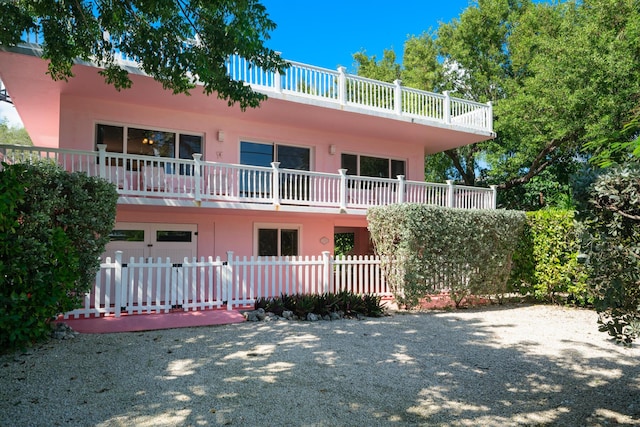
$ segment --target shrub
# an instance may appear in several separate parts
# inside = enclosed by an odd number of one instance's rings
[[[594,297],[594,305],[599,315],[600,330],[606,332],[620,342],[630,343],[640,335],[640,164],[632,164],[612,168],[599,176],[593,175],[594,181],[590,188],[590,196],[589,205],[581,211],[587,231],[584,241],[584,251],[590,256],[587,266],[589,287]]]
[[[255,309],[262,308],[267,312],[272,312],[277,315],[282,315],[283,310],[291,311],[301,319],[305,319],[309,313],[317,314],[323,316],[332,313],[342,312],[346,316],[352,316],[361,315],[369,317],[381,317],[384,313],[384,308],[380,297],[372,295],[361,295],[355,294],[349,291],[343,291],[336,293],[312,294],[298,294],[290,295],[284,294],[279,297],[261,298],[257,299],[254,305]]]
[[[0,175],[0,192],[2,199],[0,206],[0,345],[4,348],[22,347],[46,337],[50,332],[48,322],[58,314],[77,308],[81,297],[93,282],[99,263],[99,256],[103,251],[114,222],[117,194],[113,186],[102,180],[81,174],[70,174],[50,163],[43,162],[35,164],[4,165]]]
[[[527,213],[527,223],[518,245],[514,258],[514,267],[511,278],[512,288],[524,295],[531,295],[540,300],[552,302],[558,302],[557,298],[561,294],[582,305],[589,302],[584,268],[578,264],[578,255],[580,247],[578,227],[574,219],[573,211],[551,208]]]
[[[415,204],[402,204],[371,208],[368,212],[369,230],[377,252],[383,260],[383,268],[388,285],[399,303],[408,306],[415,306],[420,299],[440,289],[448,289],[457,304],[470,294],[481,295],[500,295],[505,292],[511,268],[513,252],[526,219],[523,212],[498,210],[465,210]]]

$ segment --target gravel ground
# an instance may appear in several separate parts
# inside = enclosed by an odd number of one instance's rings
[[[591,311],[549,306],[508,305],[465,310],[394,314],[386,318],[327,322],[269,322],[147,332],[78,336],[75,340],[54,341],[26,352],[0,356],[0,426],[209,426],[213,425],[270,426],[482,425],[487,426],[542,425],[567,426],[640,425],[640,347],[626,347],[615,344],[597,330],[596,315]]]

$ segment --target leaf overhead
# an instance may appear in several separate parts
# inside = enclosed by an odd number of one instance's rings
[[[106,82],[119,90],[129,88],[132,82],[120,58],[136,61],[141,70],[162,84],[163,88],[174,93],[188,94],[198,86],[208,95],[215,92],[218,98],[227,100],[230,106],[238,103],[241,109],[257,107],[267,96],[255,92],[243,82],[233,80],[227,73],[226,62],[229,56],[237,54],[254,66],[270,72],[283,71],[289,66],[278,54],[264,45],[277,25],[269,18],[265,7],[258,0],[100,0],[96,1],[80,0],[12,0],[0,2],[0,45],[11,46],[18,44],[25,33],[36,33],[42,48],[42,57],[49,60],[48,72],[54,80],[66,80],[73,77],[73,66],[77,60],[92,61],[102,68],[100,72]]]

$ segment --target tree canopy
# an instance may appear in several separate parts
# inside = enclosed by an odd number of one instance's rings
[[[471,186],[479,182],[497,184],[502,193],[530,184],[535,178],[544,176],[553,182],[567,177],[557,165],[571,166],[587,160],[599,153],[601,159],[618,159],[640,151],[637,147],[638,127],[637,108],[640,104],[640,16],[640,4],[633,0],[589,0],[546,3],[527,0],[477,0],[456,19],[442,24],[428,36],[411,37],[406,41],[400,77],[405,84],[439,92],[450,90],[457,96],[482,102],[492,101],[494,105],[494,127],[498,137],[494,140],[446,151],[425,159],[428,178],[457,179]],[[368,75],[373,66],[358,54],[354,55],[359,74]],[[377,67],[388,67],[387,62],[379,61]],[[419,70],[423,64],[429,64],[428,70]],[[421,83],[417,76],[425,76]]]
[[[287,64],[278,54],[264,45],[276,24],[270,20],[265,8],[258,0],[155,0],[151,2],[143,0],[118,1],[106,0],[11,0],[0,2],[0,45],[11,46],[18,44],[25,32],[37,33],[43,49],[43,58],[50,60],[48,72],[54,80],[65,80],[73,76],[72,67],[75,60],[93,61],[103,68],[100,72],[106,82],[121,90],[132,85],[128,73],[118,61],[118,54],[137,61],[144,72],[175,93],[188,93],[200,83],[207,95],[216,92],[218,97],[227,100],[231,106],[237,102],[241,108],[256,107],[266,96],[255,92],[241,81],[234,81],[228,76],[225,62],[230,54],[238,54],[256,66],[269,71],[284,70]]]

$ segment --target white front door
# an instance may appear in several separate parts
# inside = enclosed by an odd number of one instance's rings
[[[197,256],[197,224],[167,224],[145,223],[129,223],[121,222],[116,224],[111,234],[111,240],[107,245],[102,258],[110,257],[114,259],[116,250],[123,251],[123,260],[128,260],[133,256],[137,261],[140,257],[157,259],[159,257],[163,259],[169,258],[174,263],[181,263],[185,257],[191,258]]]

